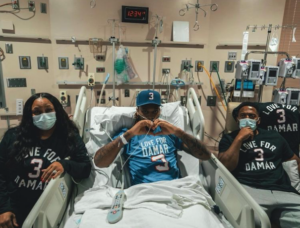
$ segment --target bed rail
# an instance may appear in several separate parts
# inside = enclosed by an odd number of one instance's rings
[[[225,216],[232,225],[237,228],[255,228],[254,212],[261,221],[261,228],[267,228],[271,227],[269,219],[267,215],[264,211],[233,176],[213,154],[210,160],[201,162],[202,170],[208,184],[208,189],[215,202],[221,209]],[[199,103],[198,98],[194,89],[190,88],[188,91],[187,100],[187,107],[191,120],[193,134],[200,140],[204,140],[205,124],[202,110]]]
[[[271,227],[269,219],[267,215],[264,211],[248,193],[220,161],[212,154],[211,159],[207,161],[203,161],[202,164],[206,177],[209,182],[209,187],[210,193],[216,203],[221,209],[224,214],[228,220],[234,227],[245,228],[255,228],[254,212],[259,219],[260,219],[262,228],[269,228]]]
[[[204,139],[204,133],[205,123],[203,113],[199,103],[197,95],[194,89],[192,88],[191,87],[188,91],[187,100],[187,104],[186,106],[190,115],[192,127],[193,134],[199,139],[202,140]]]
[[[75,110],[73,118],[73,120],[77,126],[79,130],[80,135],[82,138],[84,126],[84,121],[85,115],[87,108],[87,102],[86,91],[86,87],[84,86],[82,86],[79,93]]]
[[[54,180],[51,180],[46,188],[27,217],[23,224],[22,228],[57,228],[59,223],[63,216],[64,212],[66,209],[68,200],[71,196],[72,184],[71,176],[67,173]],[[76,124],[79,130],[81,137],[83,134],[85,113],[86,113],[87,106],[86,87],[82,86],[80,91],[75,109],[73,120]]]
[[[63,216],[64,212],[68,205],[69,200],[67,200],[71,197],[72,189],[72,181],[70,175],[66,173],[58,178],[50,181],[48,185],[31,211],[24,222],[21,228],[57,228],[59,223]]]

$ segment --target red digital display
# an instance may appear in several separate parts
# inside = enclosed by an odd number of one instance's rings
[[[148,10],[150,10],[146,7],[138,7],[126,6],[122,6],[122,22],[139,23],[148,23]]]
[[[127,13],[127,17],[130,18],[138,18],[143,19],[141,18],[145,17],[146,13],[145,11],[132,10],[128,10]]]

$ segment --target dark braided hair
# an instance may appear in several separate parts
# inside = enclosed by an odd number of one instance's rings
[[[19,162],[23,160],[25,156],[29,154],[30,149],[35,146],[36,141],[40,139],[39,132],[41,131],[33,124],[32,111],[32,106],[35,100],[39,98],[45,98],[49,100],[53,105],[56,113],[56,120],[55,127],[56,125],[55,133],[59,134],[59,138],[64,145],[65,157],[69,156],[72,151],[74,151],[74,147],[76,143],[75,135],[79,133],[78,129],[73,121],[69,119],[68,115],[63,108],[61,104],[56,97],[48,93],[38,93],[31,96],[26,102],[24,106],[23,112],[23,116],[20,124],[15,128],[16,136],[16,140],[13,145],[9,153],[9,163],[16,161]]]

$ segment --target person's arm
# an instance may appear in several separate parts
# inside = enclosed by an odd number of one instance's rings
[[[285,161],[295,160],[296,160],[296,161],[298,165],[298,171],[300,175],[300,160],[298,156],[294,154],[290,159],[289,159]]]
[[[54,162],[45,169],[43,170],[43,174],[41,178],[44,181],[50,181],[50,179],[54,179],[64,172],[66,172],[72,176],[73,178],[80,179],[88,178],[90,174],[91,170],[91,162],[88,156],[87,150],[85,146],[83,141],[79,135],[76,135],[76,145],[73,152],[71,154],[70,158],[67,160],[65,159]],[[55,169],[56,173],[52,173]]]
[[[225,151],[219,151],[219,153],[218,158],[225,167],[230,171],[232,171],[237,167],[239,160],[240,149],[243,142],[244,141],[251,137],[252,139],[254,135],[254,134],[252,130],[251,129],[247,127],[248,128],[242,128],[239,132],[238,134],[233,141],[230,147]],[[222,143],[222,139],[221,142],[219,143]]]
[[[96,166],[101,168],[106,167],[108,167],[114,160],[124,145],[121,140],[119,136],[116,139],[104,146],[99,149],[96,153],[94,158],[94,162]],[[152,128],[153,124],[152,121],[146,120],[142,120],[137,123],[130,129],[126,131],[123,135],[127,142],[134,136],[136,135],[140,135],[147,134],[148,131],[147,131],[146,127],[151,128]]]
[[[153,135],[168,135],[173,134],[182,140],[183,144],[183,150],[188,153],[197,158],[203,160],[207,160],[211,157],[211,153],[201,141],[177,127],[166,121],[160,120],[158,119],[154,121],[154,127],[155,129],[158,125],[159,126],[161,127],[161,131]]]

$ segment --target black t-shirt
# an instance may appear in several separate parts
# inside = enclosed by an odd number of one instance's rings
[[[282,163],[283,162],[289,159],[294,155],[285,139],[275,131],[269,131],[259,128],[258,129],[259,133],[255,135],[253,140],[250,139],[243,142],[241,146],[238,165],[232,173],[240,183],[253,187],[261,189],[275,190],[291,192],[297,192],[291,185],[289,178],[283,168]],[[240,131],[238,130],[223,136],[219,145],[219,152],[221,153],[227,151]]]
[[[76,145],[74,145],[74,151],[70,153],[70,160],[63,160],[66,156],[65,141],[56,130],[48,139],[43,140],[39,139],[35,143],[36,146],[30,149],[30,153],[23,160],[18,163],[14,163],[11,167],[5,167],[8,160],[8,153],[16,139],[16,128],[7,131],[0,144],[0,214],[10,211],[23,216],[27,215],[38,199],[47,185],[47,183],[41,181],[42,170],[47,168],[52,163],[56,161],[61,163],[65,172],[76,178],[85,178],[89,176],[91,169],[91,164],[84,144],[79,135],[76,135]]]
[[[299,157],[300,132],[299,134],[299,112],[297,106],[289,105],[278,104],[271,102],[266,103],[259,103],[260,112],[260,116],[261,120],[259,126],[260,127],[267,130],[274,130],[278,132],[282,136],[285,138],[293,152]]]

